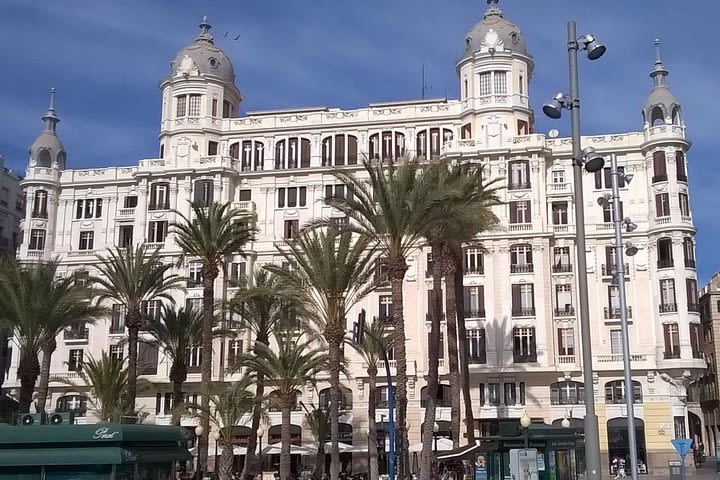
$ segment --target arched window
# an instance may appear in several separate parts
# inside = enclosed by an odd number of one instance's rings
[[[38,167],[44,167],[48,168],[52,166],[52,161],[50,152],[44,149],[38,152],[36,163]]]
[[[341,402],[339,406],[340,410],[352,410],[353,406],[353,391],[346,387],[341,386],[342,396]],[[319,407],[323,409],[328,409],[330,405],[331,396],[331,392],[330,388],[326,388],[319,392]]]
[[[87,397],[80,395],[66,395],[59,398],[56,403],[56,412],[69,412],[74,413],[76,417],[83,417],[86,415],[87,407]]]
[[[515,160],[508,163],[509,176],[508,177],[508,190],[528,189],[531,187],[529,173],[530,173],[528,160]]]
[[[672,124],[675,125],[680,125],[682,124],[681,113],[679,106],[675,105],[672,110]]]
[[[58,168],[63,169],[65,168],[66,164],[66,155],[64,151],[60,151],[57,155],[57,162]]]
[[[653,172],[652,183],[667,181],[667,165],[666,156],[664,151],[657,151],[653,153]]]
[[[676,175],[678,181],[687,182],[687,176],[685,162],[685,156],[683,151],[678,150],[675,155]]]
[[[580,382],[570,381],[564,381],[550,384],[551,405],[559,405],[580,404],[584,403],[584,399],[585,393],[584,388],[584,384]]]
[[[289,169],[310,167],[311,143],[308,139],[297,137],[290,138],[281,140],[276,143],[275,154],[275,169]]]
[[[328,166],[335,165],[339,166],[344,165],[356,165],[358,160],[357,137],[352,135],[344,134],[336,134],[338,135],[324,137],[322,141],[322,166]]]
[[[428,158],[432,159],[439,158],[442,146],[445,142],[452,140],[453,136],[452,130],[444,128],[435,127],[421,130],[416,135],[416,155],[418,159],[424,159]]]
[[[385,131],[381,133],[376,133],[370,136],[369,141],[369,145],[370,159],[372,160],[385,162],[400,158],[405,155],[405,135],[399,132]]]
[[[605,383],[605,404],[620,404],[625,403],[625,389],[624,380],[616,380]],[[642,387],[640,382],[633,380],[632,382],[634,391],[633,396],[635,404],[643,403],[642,392]]]
[[[439,384],[438,387],[436,397],[436,407],[449,407],[452,405],[450,403],[451,389],[450,385],[444,384]],[[422,387],[421,392],[421,409],[426,407],[426,387]]]
[[[48,218],[47,207],[48,193],[45,189],[40,189],[35,192],[34,197],[32,213],[32,218]]]
[[[654,106],[651,112],[651,126],[657,126],[665,124],[664,114],[662,108],[659,106]]]
[[[242,157],[241,167],[242,171],[259,171],[263,170],[264,156],[264,144],[261,142],[253,140],[246,140],[242,142],[241,158]]]

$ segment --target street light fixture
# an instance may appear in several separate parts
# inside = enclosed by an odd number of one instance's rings
[[[218,461],[218,444],[221,437],[221,435],[219,431],[217,431],[213,433],[213,439],[215,443],[215,458],[214,469],[216,472],[219,470]],[[222,448],[226,448],[225,446]]]
[[[194,430],[195,435],[199,438],[203,435],[204,430],[202,426],[201,425],[197,425]],[[198,454],[196,462],[196,471],[200,470],[199,469],[200,464],[199,447],[198,449]]]
[[[437,464],[437,432],[438,434],[440,428],[438,423],[435,421],[433,425],[433,429],[434,451],[434,462],[436,466],[436,470],[439,470]]]
[[[638,252],[638,248],[633,245],[632,242],[628,241],[625,244],[626,249],[625,250],[625,254],[630,257],[635,256]]]
[[[561,426],[564,428],[569,428],[571,425],[571,423],[567,416],[567,414],[566,413],[561,423]]]
[[[265,429],[261,426],[259,426],[257,430],[257,435],[259,438],[259,455],[260,471],[262,474],[263,468],[263,455],[262,448],[263,450],[262,443],[263,437],[265,433]]]
[[[595,409],[595,400],[593,392],[592,346],[590,328],[585,230],[582,166],[585,165],[586,170],[603,168],[596,157],[588,158],[592,152],[587,151],[583,162],[583,151],[581,145],[580,120],[579,79],[577,62],[578,50],[586,50],[589,60],[596,60],[605,53],[606,47],[597,41],[594,35],[577,36],[575,21],[570,21],[567,25],[567,40],[569,79],[569,97],[558,93],[550,103],[543,106],[543,112],[550,118],[557,119],[561,117],[562,108],[569,108],[571,116],[572,149],[574,180],[573,178],[574,193],[578,282],[579,316],[581,331],[582,358],[584,383],[589,392],[585,397],[586,414],[584,422],[587,480],[600,480],[602,476],[601,468],[598,420]]]
[[[522,416],[520,419],[520,423],[523,429],[524,437],[524,445],[526,449],[529,448],[529,427],[531,424],[531,419],[527,413],[527,411],[524,411]]]

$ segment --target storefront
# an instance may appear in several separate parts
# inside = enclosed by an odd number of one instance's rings
[[[172,475],[176,462],[191,459],[186,444],[188,440],[187,430],[180,427],[147,425],[131,425],[107,423],[99,423],[91,425],[74,425],[0,426],[0,480],[165,480]]]
[[[524,432],[517,421],[513,422],[501,422],[499,435],[480,438],[477,447],[465,447],[438,455],[441,470],[448,469],[469,472],[474,478],[504,480],[512,480],[510,469],[510,451],[514,449],[524,449],[527,441],[528,448],[538,450],[537,467],[539,480],[577,480],[585,470],[584,453],[584,436],[581,428],[572,426],[568,428],[534,423]],[[479,477],[475,475],[476,465],[482,465],[483,474]]]

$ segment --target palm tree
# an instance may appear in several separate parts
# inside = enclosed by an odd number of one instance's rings
[[[154,339],[147,342],[161,346],[165,355],[173,362],[169,372],[169,378],[173,385],[173,397],[175,405],[173,423],[179,425],[181,420],[177,410],[182,408],[182,387],[187,378],[187,350],[201,343],[202,337],[202,316],[199,311],[188,308],[174,309],[163,305],[161,313],[158,317],[150,317],[146,319],[145,330],[153,335]]]
[[[287,321],[291,309],[295,308],[293,295],[285,290],[279,277],[265,270],[259,270],[255,273],[252,284],[245,280],[240,282],[240,289],[227,304],[227,308],[231,313],[242,316],[243,326],[250,330],[255,342],[253,352],[256,356],[260,354],[259,345],[269,345],[272,332],[282,323]],[[265,380],[262,373],[256,373],[255,377],[257,397],[252,419],[251,432],[247,447],[247,452],[241,478],[246,479],[253,478],[260,470],[259,458],[256,453],[257,439],[256,433],[259,427],[263,408],[261,400],[264,394]]]
[[[221,443],[223,447],[218,470],[220,480],[231,480],[234,456],[233,447],[233,426],[238,424],[253,411],[256,397],[249,389],[251,382],[250,376],[240,381],[231,385],[224,390],[217,394],[209,395],[211,407],[206,413],[212,425],[219,431]],[[198,412],[202,411],[202,407],[198,405],[188,405],[189,409]]]
[[[346,320],[351,308],[373,288],[370,281],[374,272],[371,263],[373,256],[371,240],[362,234],[354,241],[352,232],[329,228],[304,231],[288,243],[286,249],[279,248],[280,252],[294,268],[283,268],[271,265],[265,267],[283,279],[288,290],[294,291],[308,313],[316,323],[328,346],[328,360],[330,372],[331,460],[331,480],[337,480],[339,472],[339,407],[342,397],[340,382],[340,373],[343,368],[343,358],[341,346],[345,338]]]
[[[316,441],[318,448],[316,453],[315,464],[313,471],[313,478],[316,480],[322,479],[325,473],[325,444],[330,433],[331,428],[331,424],[329,411],[313,405],[308,408],[304,403],[300,403],[305,411],[305,415],[306,421],[310,428],[312,434]]]
[[[385,322],[378,320],[367,326],[363,341],[359,344],[351,344],[360,355],[367,366],[368,382],[368,439],[369,479],[378,478],[377,431],[375,422],[376,414],[376,405],[378,365],[384,358],[383,352],[393,347],[393,339]]]
[[[36,412],[45,412],[50,374],[51,358],[57,347],[57,336],[68,329],[72,332],[78,332],[84,336],[86,324],[93,324],[97,318],[107,313],[107,309],[91,303],[94,293],[92,289],[84,283],[79,283],[74,274],[66,277],[57,277],[58,262],[54,261],[44,265],[48,270],[48,275],[44,278],[53,282],[48,285],[36,285],[44,293],[44,306],[46,315],[44,325],[44,336],[41,348],[42,357],[36,403]]]
[[[124,359],[109,356],[104,350],[98,360],[91,356],[85,361],[79,374],[83,385],[89,389],[88,401],[94,406],[95,410],[101,421],[120,421],[123,415],[133,415],[133,410],[124,400],[123,395],[130,380],[129,368],[124,366]],[[68,381],[67,384],[80,388],[82,387]]]
[[[324,349],[313,345],[316,339],[297,334],[291,330],[280,330],[274,336],[278,348],[271,348],[267,345],[256,342],[259,355],[251,353],[241,356],[236,368],[263,375],[268,386],[275,386],[281,413],[281,435],[280,478],[288,478],[291,473],[291,461],[290,450],[291,434],[290,430],[291,412],[297,399],[296,392],[302,388],[308,383],[315,383],[316,375],[326,368],[328,357]]]
[[[183,257],[188,256],[199,259],[202,264],[203,306],[202,346],[201,363],[201,391],[206,392],[210,391],[212,373],[214,310],[215,299],[214,292],[214,283],[229,256],[234,254],[245,255],[244,250],[245,245],[253,240],[256,229],[249,225],[247,214],[233,208],[230,203],[221,204],[214,202],[209,204],[192,203],[192,216],[187,217],[178,211],[174,212],[181,221],[172,223],[171,230],[175,233],[176,242],[183,251]],[[202,413],[200,418],[203,431],[198,443],[198,469],[206,472],[209,434],[209,415]],[[203,395],[202,400],[203,412],[207,412],[209,408],[209,396]]]
[[[421,215],[423,209],[417,206],[428,201],[427,195],[430,191],[421,187],[421,165],[412,159],[386,165],[381,165],[365,161],[363,175],[357,175],[350,171],[336,170],[334,174],[338,180],[352,187],[353,196],[334,196],[326,199],[327,203],[345,214],[350,220],[350,229],[367,237],[375,242],[390,281],[393,306],[394,341],[397,370],[396,406],[397,410],[398,478],[404,479],[410,477],[409,441],[407,431],[407,371],[403,289],[403,283],[408,267],[407,258],[410,252],[422,238],[418,227],[424,220]],[[327,225],[330,219],[323,219],[314,225]]]
[[[143,243],[134,248],[123,248],[109,249],[106,256],[97,255],[100,263],[98,264],[99,275],[90,279],[98,295],[98,303],[108,301],[124,305],[125,311],[125,325],[128,329],[128,379],[125,397],[126,409],[131,411],[135,409],[135,403],[137,392],[137,372],[138,336],[144,320],[143,310],[146,302],[160,300],[174,302],[170,292],[181,288],[181,277],[170,272],[174,265],[167,263],[163,265],[158,249],[150,252]]]
[[[458,442],[460,434],[460,388],[452,386],[460,381],[458,369],[455,281],[454,270],[456,263],[453,252],[461,242],[496,224],[497,220],[490,207],[499,204],[496,182],[488,182],[483,179],[482,169],[479,165],[467,164],[456,165],[450,162],[438,162],[430,166],[424,178],[427,188],[442,192],[443,202],[424,204],[426,222],[422,229],[423,235],[431,247],[433,258],[433,285],[434,305],[431,324],[431,338],[439,339],[442,311],[442,278],[445,277],[447,302],[446,306],[449,352],[449,364],[452,369],[451,381],[451,405],[453,422],[452,427],[454,443]],[[439,342],[432,342],[429,346],[429,362],[427,386],[427,399],[424,425],[432,425],[435,420],[438,379]],[[432,429],[424,428],[423,436],[422,470],[429,473],[432,461]]]

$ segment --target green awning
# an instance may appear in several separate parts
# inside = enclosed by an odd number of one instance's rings
[[[190,460],[191,456],[187,449],[179,447],[138,449],[129,449],[118,447],[70,447],[66,448],[50,448],[0,449],[0,466],[66,465],[87,465],[96,464],[100,465],[128,463],[146,463],[183,460]]]

